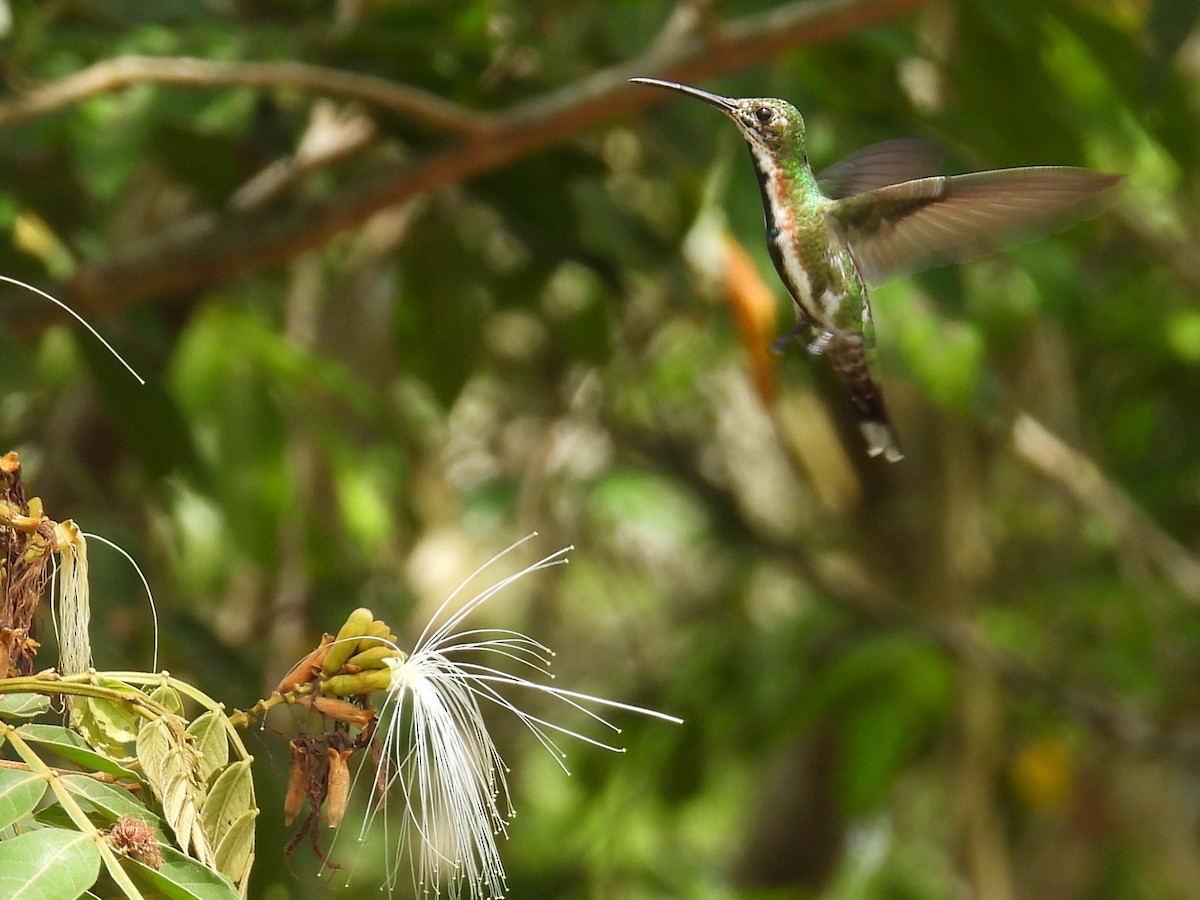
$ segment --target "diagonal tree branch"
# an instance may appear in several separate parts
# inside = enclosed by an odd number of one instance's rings
[[[370,75],[296,62],[256,62],[218,61],[195,58],[171,58],[128,55],[104,60],[57,81],[33,89],[16,98],[0,102],[0,127],[47,115],[94,96],[145,83],[205,88],[246,87],[263,89],[283,87],[305,89],[316,94],[361,102],[405,115],[425,124],[463,134],[481,133],[487,126],[487,116],[470,112],[429,92]]]
[[[785,49],[827,40],[917,8],[926,0],[800,0],[778,8],[707,30],[659,42],[645,55],[601,71],[581,81],[487,117],[469,119],[465,138],[440,152],[413,163],[382,167],[323,199],[297,201],[289,207],[245,216],[210,215],[191,218],[143,243],[84,267],[67,286],[67,295],[75,307],[90,314],[116,309],[134,300],[158,294],[198,289],[240,272],[276,264],[323,243],[340,232],[360,225],[377,212],[429,191],[479,175],[566,138],[600,122],[650,105],[663,99],[654,92],[629,87],[628,77],[650,75],[693,81],[769,58]]]

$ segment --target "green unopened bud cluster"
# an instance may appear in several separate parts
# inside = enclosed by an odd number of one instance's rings
[[[389,689],[394,666],[405,659],[405,654],[397,648],[397,639],[386,623],[375,619],[368,608],[358,608],[352,612],[325,653],[321,668],[321,693],[327,696],[359,696]]]

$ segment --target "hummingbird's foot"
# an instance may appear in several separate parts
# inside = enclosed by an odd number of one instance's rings
[[[802,338],[809,330],[811,326],[807,322],[801,321],[784,333],[779,336],[771,345],[771,352],[776,355],[782,354],[786,349],[789,343],[793,341],[800,342]]]

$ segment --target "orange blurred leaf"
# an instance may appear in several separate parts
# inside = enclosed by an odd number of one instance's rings
[[[727,232],[723,236],[725,255],[723,274],[723,289],[741,339],[749,355],[755,386],[763,401],[769,404],[775,397],[774,363],[770,350],[775,330],[775,298],[772,290],[764,280],[750,256],[737,239]]]

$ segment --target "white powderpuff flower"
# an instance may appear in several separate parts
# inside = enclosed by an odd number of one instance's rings
[[[512,687],[530,689],[552,696],[614,732],[621,731],[594,709],[624,710],[676,723],[683,720],[655,711],[559,688],[493,667],[492,660],[552,678],[547,671],[553,652],[535,639],[516,631],[496,628],[459,630],[468,616],[511,583],[529,573],[567,562],[566,547],[486,588],[449,615],[443,615],[459,593],[483,570],[534,535],[528,536],[491,559],[468,577],[439,607],[409,655],[387,661],[392,672],[379,728],[381,750],[376,762],[375,785],[379,795],[365,819],[359,837],[361,841],[377,816],[382,819],[385,841],[396,840],[397,854],[388,864],[386,888],[391,892],[398,882],[404,859],[408,858],[418,896],[497,898],[504,896],[507,883],[497,844],[514,814],[506,778],[508,770],[489,733],[482,708],[492,704],[516,716],[569,773],[556,737],[563,734],[618,753],[624,749],[563,727],[522,710],[504,693]],[[398,790],[406,811],[397,835],[388,835],[387,798]]]

